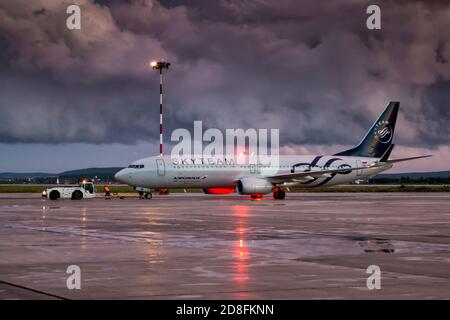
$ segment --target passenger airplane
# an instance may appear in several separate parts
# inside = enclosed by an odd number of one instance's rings
[[[395,144],[392,144],[396,120],[400,102],[391,102],[366,134],[360,144],[353,148],[331,155],[301,155],[279,156],[279,163],[269,175],[265,174],[263,168],[256,164],[240,165],[234,162],[218,161],[212,164],[194,159],[181,160],[175,159],[170,156],[156,156],[147,158],[134,162],[128,167],[118,172],[114,177],[119,181],[135,187],[138,191],[146,192],[146,197],[151,197],[150,189],[169,188],[202,188],[205,193],[214,194],[223,194],[237,192],[244,195],[250,195],[254,198],[259,198],[266,194],[273,193],[273,199],[284,199],[286,187],[308,187],[331,186],[339,184],[344,184],[371,177],[392,167],[394,163],[428,157],[429,155],[391,160],[388,159]]]

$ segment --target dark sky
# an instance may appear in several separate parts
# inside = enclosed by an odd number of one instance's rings
[[[194,120],[203,120],[204,127],[231,128],[279,128],[283,154],[336,152],[357,143],[390,100],[401,101],[401,107],[396,132],[394,157],[433,153],[435,158],[401,166],[396,170],[450,170],[450,146],[450,1],[377,1],[382,13],[382,30],[366,29],[366,9],[373,1],[225,0],[160,1],[142,0],[113,1],[71,0],[0,0],[0,171],[59,171],[84,167],[122,165],[142,157],[157,154],[159,120],[158,75],[147,68],[151,58],[163,58],[173,63],[166,77],[166,140],[172,130],[178,128],[192,128]],[[81,30],[67,30],[66,25],[66,7],[73,2],[81,6]]]

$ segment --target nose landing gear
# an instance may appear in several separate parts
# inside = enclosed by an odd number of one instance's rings
[[[145,193],[141,191],[139,191],[139,199],[152,199],[152,193],[150,192],[145,192]]]

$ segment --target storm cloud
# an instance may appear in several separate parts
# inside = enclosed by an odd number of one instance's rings
[[[139,141],[158,141],[158,76],[147,67],[150,58],[163,58],[173,63],[166,75],[165,121],[167,133],[179,127],[192,128],[193,120],[203,120],[204,127],[231,128],[280,128],[281,144],[290,146],[313,145],[350,145],[358,142],[366,130],[390,100],[401,101],[401,110],[396,135],[396,144],[434,148],[449,145],[450,97],[450,4],[446,1],[378,1],[382,14],[382,30],[366,29],[366,8],[372,2],[347,0],[341,1],[256,0],[182,1],[129,0],[125,1],[3,0],[0,5],[0,143],[135,143]],[[81,6],[81,30],[67,30],[66,25],[66,7],[73,2]]]

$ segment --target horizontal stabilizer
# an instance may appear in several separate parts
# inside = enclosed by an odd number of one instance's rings
[[[386,163],[394,163],[406,161],[418,159],[432,157],[432,155],[422,155],[424,156],[420,156],[405,158],[395,159],[384,161]]]

